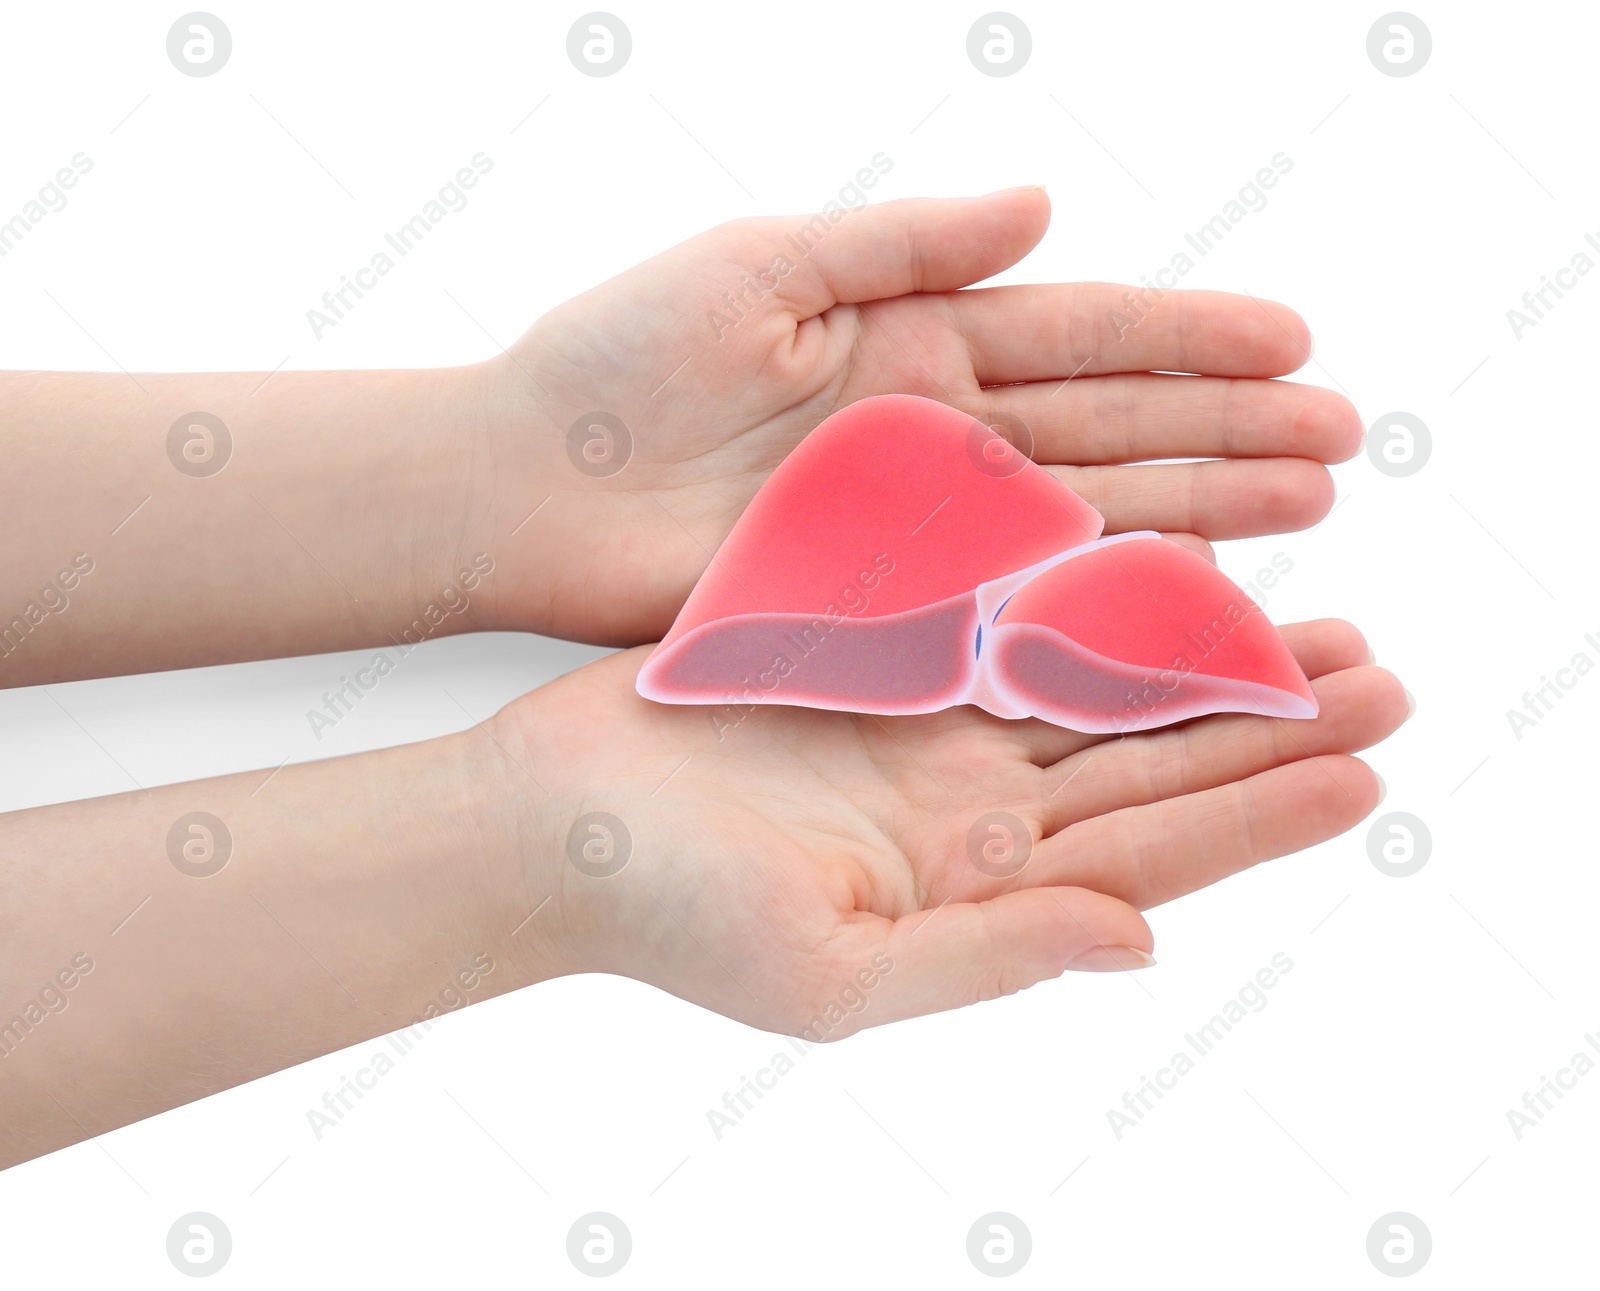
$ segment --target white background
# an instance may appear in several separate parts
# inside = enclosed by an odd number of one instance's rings
[[[168,1226],[193,1209],[221,1216],[235,1245],[214,1286],[590,1286],[564,1253],[568,1226],[592,1209],[621,1216],[635,1244],[618,1286],[987,1285],[964,1253],[968,1226],[986,1211],[1012,1211],[1031,1229],[1034,1254],[1013,1285],[1339,1287],[1388,1284],[1366,1257],[1366,1231],[1386,1211],[1415,1213],[1435,1243],[1416,1285],[1491,1287],[1592,1281],[1598,1071],[1518,1141],[1505,1114],[1600,1029],[1594,936],[1593,740],[1600,676],[1586,679],[1519,741],[1505,714],[1600,631],[1593,572],[1597,273],[1517,340],[1505,313],[1600,232],[1594,161],[1596,10],[1575,5],[1425,6],[1432,60],[1413,77],[1381,76],[1365,53],[1380,4],[1023,5],[1034,54],[1013,77],[980,76],[964,49],[981,4],[640,5],[617,9],[633,35],[632,61],[612,78],[580,76],[565,51],[580,5],[217,4],[234,38],[230,63],[208,79],[178,75],[164,50],[179,5],[6,5],[0,53],[0,221],[82,150],[94,169],[0,266],[0,361],[12,368],[167,370],[436,365],[480,359],[507,342],[555,302],[711,224],[744,214],[814,212],[880,150],[895,163],[874,198],[1047,184],[1057,212],[1046,242],[1005,280],[1129,280],[1151,274],[1279,151],[1294,168],[1183,284],[1246,291],[1296,305],[1319,343],[1303,379],[1345,390],[1369,422],[1405,409],[1432,429],[1433,457],[1410,478],[1387,478],[1364,456],[1336,470],[1340,506],[1315,532],[1223,546],[1222,567],[1242,583],[1279,551],[1294,570],[1265,600],[1274,620],[1348,616],[1419,699],[1418,716],[1372,757],[1396,809],[1426,821],[1434,851],[1419,874],[1395,879],[1369,861],[1365,828],[1152,913],[1160,966],[1135,976],[1073,976],[991,1005],[878,1030],[814,1052],[719,1143],[705,1114],[783,1043],[627,980],[565,979],[454,1014],[320,1142],[304,1114],[377,1049],[369,1043],[0,1174],[4,1279],[15,1287],[186,1286],[164,1253]],[[0,698],[0,807],[15,808],[422,739],[466,725],[446,686],[480,716],[597,652],[533,638],[491,635],[431,642],[318,744],[303,715],[366,652],[8,692]],[[319,341],[304,314],[480,150],[495,161],[470,201]],[[1119,1142],[1105,1115],[1280,950],[1295,966],[1254,1013]]]

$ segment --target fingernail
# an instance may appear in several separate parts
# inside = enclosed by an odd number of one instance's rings
[[[1417,712],[1417,702],[1415,696],[1408,690],[1403,690],[1407,703],[1406,719],[1408,720]]]
[[[1044,191],[1044,185],[1034,184],[1009,187],[1001,190],[998,190],[988,195],[993,196],[1004,195],[1027,191]]]
[[[1368,666],[1376,663],[1376,658],[1375,653],[1369,646],[1369,651],[1367,661]]]
[[[1316,347],[1316,339],[1314,335],[1312,335],[1309,342],[1308,359],[1314,358]]]
[[[1387,796],[1387,785],[1383,778],[1375,773],[1379,788],[1379,793],[1377,802],[1380,806]]]
[[[1126,946],[1097,945],[1080,954],[1067,965],[1068,970],[1095,972],[1124,971],[1151,967],[1157,962],[1147,951]]]

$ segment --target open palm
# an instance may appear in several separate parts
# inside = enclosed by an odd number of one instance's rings
[[[1380,798],[1377,777],[1351,753],[1387,737],[1407,716],[1407,699],[1393,675],[1369,665],[1367,645],[1350,625],[1331,620],[1293,626],[1284,633],[1319,695],[1321,716],[1301,722],[1229,714],[1123,738],[1086,736],[1038,721],[1004,721],[966,706],[923,717],[886,718],[772,706],[723,715],[650,703],[632,691],[644,650],[612,655],[519,700],[502,714],[506,745],[537,772],[544,792],[532,832],[532,888],[557,892],[557,956],[566,971],[620,972],[765,1029],[832,1039],[868,1026],[1003,995],[1071,969],[1141,968],[1153,940],[1140,912],[1256,863],[1305,848],[1351,828]]]
[[[1362,426],[1349,402],[1326,390],[1265,379],[1297,369],[1309,356],[1310,333],[1291,309],[1249,297],[1207,292],[1153,292],[1105,284],[1027,285],[959,290],[1010,267],[1041,239],[1050,217],[1043,190],[1024,189],[973,199],[895,201],[861,209],[795,243],[803,218],[739,219],[687,241],[549,312],[497,363],[505,415],[485,455],[483,489],[497,551],[509,550],[494,579],[497,623],[619,645],[658,640],[753,493],[789,451],[829,413],[864,396],[900,391],[938,399],[999,427],[1102,511],[1110,533],[1147,529],[1211,540],[1305,528],[1325,515],[1334,495],[1326,466],[1358,451]],[[1178,457],[1226,460],[1137,465]]]

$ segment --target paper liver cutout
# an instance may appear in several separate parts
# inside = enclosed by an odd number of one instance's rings
[[[1203,558],[1152,533],[1100,538],[1104,520],[1084,501],[988,427],[945,405],[913,396],[891,395],[862,400],[829,417],[796,448],[761,488],[702,576],[670,631],[638,674],[638,693],[664,703],[729,705],[775,703],[879,714],[923,713],[970,702],[1003,717],[1033,716],[1090,733],[1144,729],[1219,710],[1308,718],[1318,711],[1309,686],[1286,646],[1255,604]]]

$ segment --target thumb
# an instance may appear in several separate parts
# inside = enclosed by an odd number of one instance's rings
[[[803,321],[836,305],[892,298],[914,292],[947,292],[986,279],[1020,261],[1041,239],[1049,222],[1050,204],[1042,188],[1007,189],[983,197],[902,199],[854,208],[833,225],[820,215],[804,226],[782,217],[742,222],[730,227],[744,231],[757,224],[776,239],[785,231],[792,236],[778,245],[805,248],[782,292],[792,313]]]
[[[854,943],[841,951],[847,962],[873,963],[877,982],[867,995],[867,1007],[848,1017],[848,1025],[827,1030],[829,1040],[864,1028],[961,1007],[1015,993],[1068,971],[1126,971],[1151,965],[1152,934],[1142,914],[1122,900],[1088,889],[1043,887],[1014,891],[980,903],[946,905],[893,920],[877,919],[856,924],[849,939]]]

